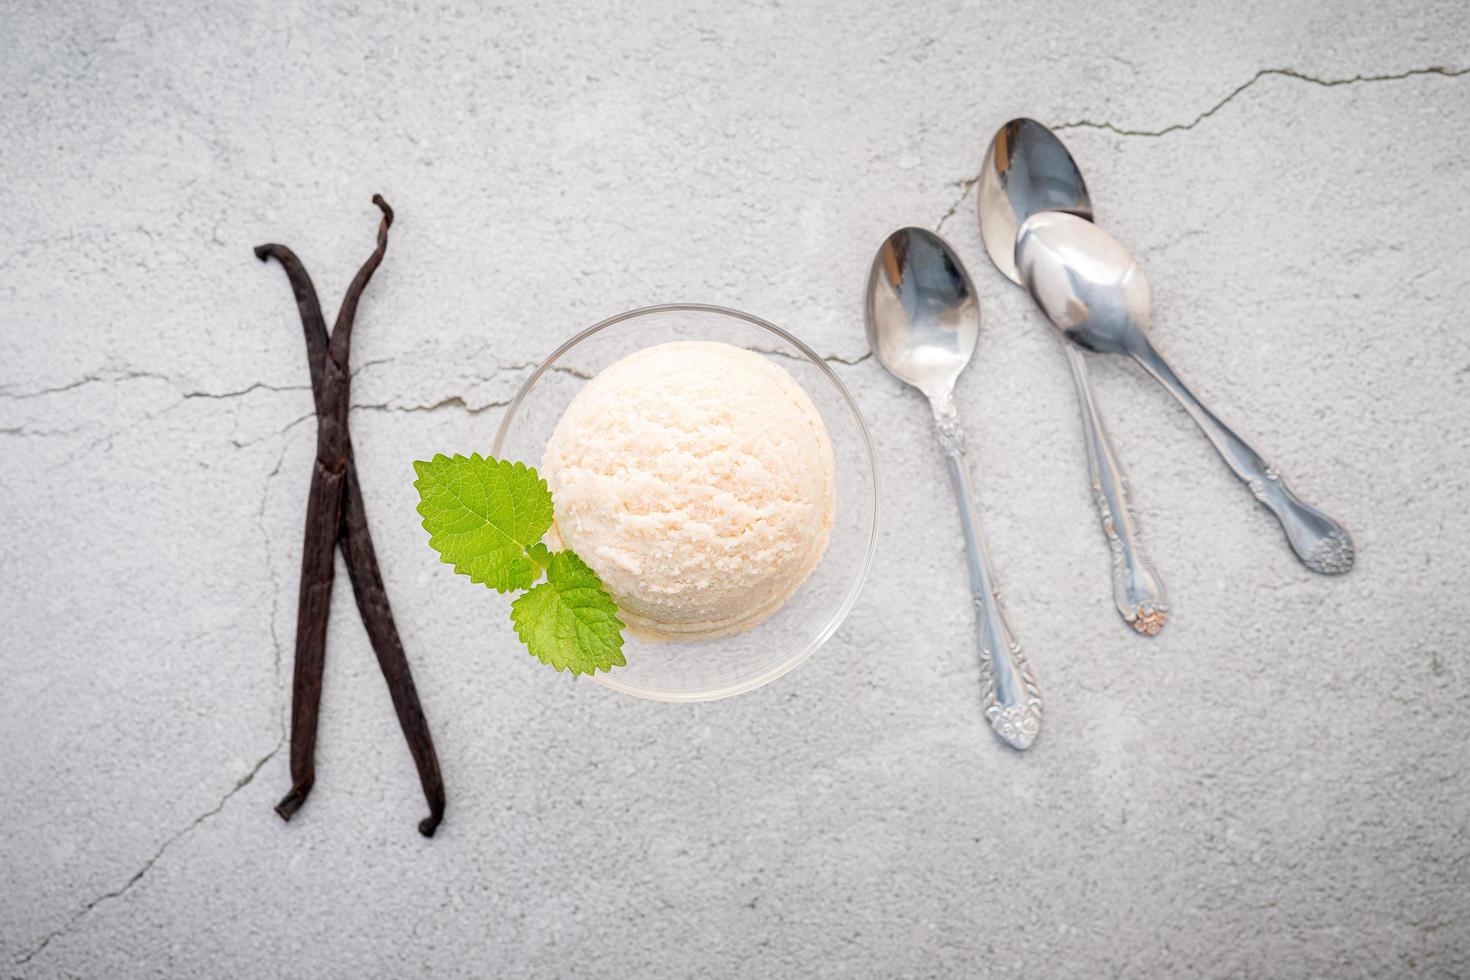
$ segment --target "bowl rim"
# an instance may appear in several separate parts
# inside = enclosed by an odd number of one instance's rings
[[[504,411],[492,447],[492,455],[497,456],[518,410],[538,381],[567,353],[592,336],[628,320],[661,313],[678,312],[712,313],[737,319],[770,332],[799,351],[835,387],[858,427],[871,473],[871,514],[867,545],[855,577],[823,628],[799,653],[739,682],[705,692],[680,692],[658,691],[622,683],[613,672],[596,672],[590,676],[597,683],[615,691],[648,700],[688,703],[717,700],[745,693],[767,685],[803,663],[830,639],[852,611],[871,570],[878,544],[880,518],[881,480],[877,451],[869,426],[850,391],[826,360],[793,334],[753,314],[717,305],[697,303],[668,303],[640,307],[606,318],[575,334],[549,354],[523,383]]]

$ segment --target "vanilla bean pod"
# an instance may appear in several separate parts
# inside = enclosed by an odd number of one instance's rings
[[[326,626],[334,575],[333,552],[340,544],[360,611],[411,752],[431,814],[419,823],[420,833],[431,837],[443,816],[445,801],[442,777],[432,739],[388,600],[372,543],[348,426],[351,333],[360,296],[383,258],[394,213],[379,195],[372,200],[383,212],[376,249],[355,276],[344,300],[332,333],[328,335],[315,289],[303,265],[288,247],[269,243],[254,250],[262,262],[274,257],[287,273],[302,321],[318,417],[318,442],[308,507],[298,619],[292,713],[291,752],[292,788],[276,809],[287,821],[302,805],[314,782],[314,755],[324,663]]]

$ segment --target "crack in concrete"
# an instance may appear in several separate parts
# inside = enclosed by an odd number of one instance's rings
[[[1157,130],[1125,129],[1110,122],[1081,119],[1052,125],[1053,130],[1077,128],[1091,128],[1107,130],[1121,136],[1160,137],[1173,132],[1190,130],[1215,114],[1248,89],[1264,78],[1274,76],[1297,80],[1323,87],[1335,87],[1366,83],[1395,81],[1422,75],[1435,75],[1452,78],[1470,74],[1470,69],[1449,69],[1439,65],[1391,74],[1367,75],[1360,74],[1345,78],[1320,78],[1289,68],[1261,69],[1250,79],[1238,86],[1222,99],[1187,123],[1174,123]]]
[[[63,385],[35,390],[17,392],[6,389],[0,389],[0,398],[16,400],[26,400],[69,391],[96,383],[114,383],[135,380],[157,380],[173,383],[173,379],[155,372],[139,371],[126,371],[109,374],[89,374],[75,381]]]
[[[1206,119],[1214,115],[1238,96],[1265,77],[1278,76],[1330,88],[1357,84],[1394,81],[1422,75],[1436,75],[1448,78],[1455,78],[1470,74],[1470,68],[1451,69],[1440,66],[1412,69],[1396,74],[1362,75],[1335,79],[1314,77],[1293,69],[1285,68],[1262,69],[1210,108],[1200,113],[1189,123],[1175,123],[1158,130],[1140,130],[1124,129],[1109,122],[1084,119],[1052,124],[1053,131],[1081,128],[1089,128],[1105,130],[1121,136],[1156,138],[1174,132],[1193,129]],[[934,229],[936,233],[941,231],[948,220],[955,215],[974,190],[982,174],[951,182],[948,186],[958,187],[961,191],[937,222]]]
[[[840,364],[846,366],[854,366],[869,360],[873,355],[871,350],[851,358],[838,355],[819,355],[820,359],[829,364]],[[803,355],[782,350],[756,348],[752,347],[744,349],[757,353],[780,357],[797,361],[805,361],[808,359]]]
[[[24,966],[45,950],[52,942],[68,933],[95,908],[104,903],[123,896],[148,874],[153,867],[173,845],[223,810],[229,800],[252,781],[261,770],[285,745],[284,734],[274,747],[254,764],[217,803],[163,842],[149,859],[121,886],[88,901],[62,926],[48,934],[32,949],[13,962],[18,966]]]
[[[873,352],[870,350],[856,357],[848,358],[837,355],[828,355],[821,357],[825,362],[841,364],[847,366],[854,366],[865,362],[873,357]]]
[[[961,205],[968,197],[982,176],[978,174],[973,177],[958,181],[951,182],[950,186],[954,186],[960,188],[961,193],[940,218],[934,228],[936,234],[941,232],[946,222],[955,215]]]
[[[218,393],[199,390],[184,392],[182,396],[183,400],[195,399],[199,398],[219,400],[230,399],[244,396],[258,390],[281,392],[310,390],[309,386],[297,385],[277,386],[262,382],[257,382],[245,388],[233,391]]]
[[[569,375],[584,380],[591,380],[593,376],[585,371],[572,367],[558,364],[551,367],[551,371]],[[531,365],[528,367],[533,367],[536,365]]]
[[[480,414],[492,408],[502,408],[509,405],[510,400],[497,400],[471,406],[463,396],[448,396],[436,402],[412,405],[402,405],[391,402],[367,403],[352,403],[350,411],[366,411],[401,414],[433,412],[444,408],[457,407],[472,415]],[[231,443],[238,449],[248,448],[273,437],[281,436],[302,423],[316,419],[315,411],[296,417],[280,429],[243,441],[234,438]],[[0,429],[0,435],[6,434],[6,430]]]
[[[430,404],[408,405],[397,405],[389,402],[379,403],[356,403],[351,406],[351,410],[375,411],[391,413],[423,413],[434,412],[447,407],[457,407],[472,415],[480,414],[492,408],[502,408],[510,405],[510,400],[491,401],[472,406],[461,396],[453,395]]]
[[[278,630],[278,613],[280,584],[274,568],[272,538],[265,516],[270,496],[270,490],[274,480],[281,471],[286,453],[287,443],[285,436],[290,426],[280,432],[281,441],[280,452],[274,467],[267,475],[262,490],[261,501],[257,516],[257,523],[262,536],[268,573],[271,581],[271,611],[269,625],[275,653],[273,672],[279,689],[281,680],[281,670],[284,659],[283,649]],[[283,736],[285,732],[284,711],[281,711]]]
[[[48,472],[59,469],[87,456],[95,450],[101,448],[104,453],[111,450],[115,439],[144,425],[172,412],[185,404],[187,400],[182,398],[154,412],[149,413],[144,416],[118,428],[111,430],[92,440],[76,452],[72,453],[56,464],[48,468]]]
[[[268,432],[242,442],[238,437],[232,437],[231,442],[236,449],[244,449],[258,444],[273,437],[283,436],[293,428],[306,421],[316,418],[315,411],[297,417],[275,432]]]
[[[45,388],[19,392],[0,387],[0,398],[16,400],[27,400],[70,391],[93,384],[105,383],[110,384],[135,380],[155,380],[165,382],[176,388],[181,388],[179,380],[168,375],[149,371],[124,370],[107,373],[93,373],[66,384]],[[223,392],[213,392],[198,389],[181,392],[181,399],[229,399],[243,396],[259,390],[279,392],[310,390],[308,385],[275,385],[264,382],[258,382],[238,390]],[[351,374],[354,379],[369,367],[391,362],[394,358],[383,358],[368,361],[354,368]]]
[[[6,435],[27,438],[45,438],[72,435],[81,431],[81,426],[63,429],[34,429],[22,426],[0,428],[0,436]]]
[[[49,468],[56,471],[99,449],[110,450],[115,439],[174,411],[192,401],[221,401],[245,397],[257,391],[280,393],[311,390],[308,385],[279,385],[266,382],[257,382],[240,389],[220,392],[197,389],[181,391],[177,400],[119,427],[111,429],[92,439],[78,451],[71,453]],[[472,416],[497,408],[507,408],[513,399],[494,400],[472,405],[461,395],[451,395],[430,403],[402,405],[390,401],[352,404],[351,410],[391,413],[429,413],[448,408],[457,408]],[[25,392],[0,392],[0,398],[27,399],[74,390],[88,385],[144,379],[164,381],[177,387],[179,381],[166,375],[143,371],[125,371],[108,374],[94,373],[68,384]],[[82,428],[42,432],[22,426],[0,427],[0,437],[18,437],[66,435],[82,432]],[[237,435],[230,437],[235,448],[248,448],[276,434],[282,435],[295,426],[315,417],[314,412],[297,417],[277,432],[243,440]],[[478,381],[487,382],[507,372],[530,371],[541,362],[499,365],[488,375],[479,376]],[[867,360],[873,355],[869,352],[850,357],[837,354],[821,355],[821,359],[830,364],[854,366]],[[586,380],[593,378],[591,373],[569,365],[555,364],[547,370]],[[353,370],[354,376],[369,367],[390,362],[396,358],[371,360]],[[785,351],[763,350],[767,354],[788,357],[797,357]]]

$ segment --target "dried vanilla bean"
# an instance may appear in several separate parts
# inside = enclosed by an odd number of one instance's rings
[[[333,552],[340,544],[359,608],[420,777],[431,814],[418,824],[421,834],[432,836],[443,816],[445,800],[442,778],[432,739],[388,601],[371,539],[348,427],[351,334],[359,298],[384,256],[393,211],[381,197],[375,195],[373,201],[383,212],[376,249],[354,277],[329,337],[313,284],[303,265],[289,248],[274,244],[259,246],[254,252],[262,261],[275,258],[287,273],[301,315],[318,415],[318,441],[308,506],[298,617],[292,712],[291,749],[292,788],[276,810],[287,821],[304,802],[314,782],[314,753],[319,715],[326,632],[334,574]]]

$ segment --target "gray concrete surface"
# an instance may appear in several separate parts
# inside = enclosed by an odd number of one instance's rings
[[[1470,597],[1470,456],[1470,11],[1450,2],[1110,6],[1093,3],[443,5],[22,3],[5,5],[0,54],[0,963],[14,977],[435,976],[558,977],[1457,977],[1470,975]],[[778,321],[833,358],[875,425],[887,482],[880,560],[859,606],[826,649],[776,685],[727,702],[682,707],[636,702],[541,669],[511,642],[502,602],[436,564],[417,525],[408,461],[438,448],[488,448],[501,408],[536,361],[573,330],[633,305],[680,299],[732,304]],[[1105,586],[1107,555],[1089,505],[1073,397],[1059,343],[980,249],[970,186],[990,130],[1017,113],[1059,124],[1090,179],[1101,218],[1141,256],[1156,287],[1155,336],[1184,372],[1274,455],[1299,488],[1354,527],[1361,562],[1345,581],[1309,576],[1174,404],[1130,365],[1097,361],[1094,371],[1177,615],[1160,639],[1142,642],[1118,624]],[[423,801],[348,591],[335,596],[316,791],[290,826],[271,812],[289,782],[283,742],[302,518],[314,429],[298,325],[282,275],[250,257],[265,239],[296,246],[332,309],[371,239],[375,190],[401,217],[357,325],[354,433],[384,571],[439,744],[451,809],[433,842],[414,833]],[[921,401],[862,359],[861,288],[873,248],[901,223],[941,226],[971,264],[989,322],[959,397],[971,424],[981,502],[1012,613],[1049,694],[1044,739],[1024,758],[1000,749],[982,723],[957,527]]]

